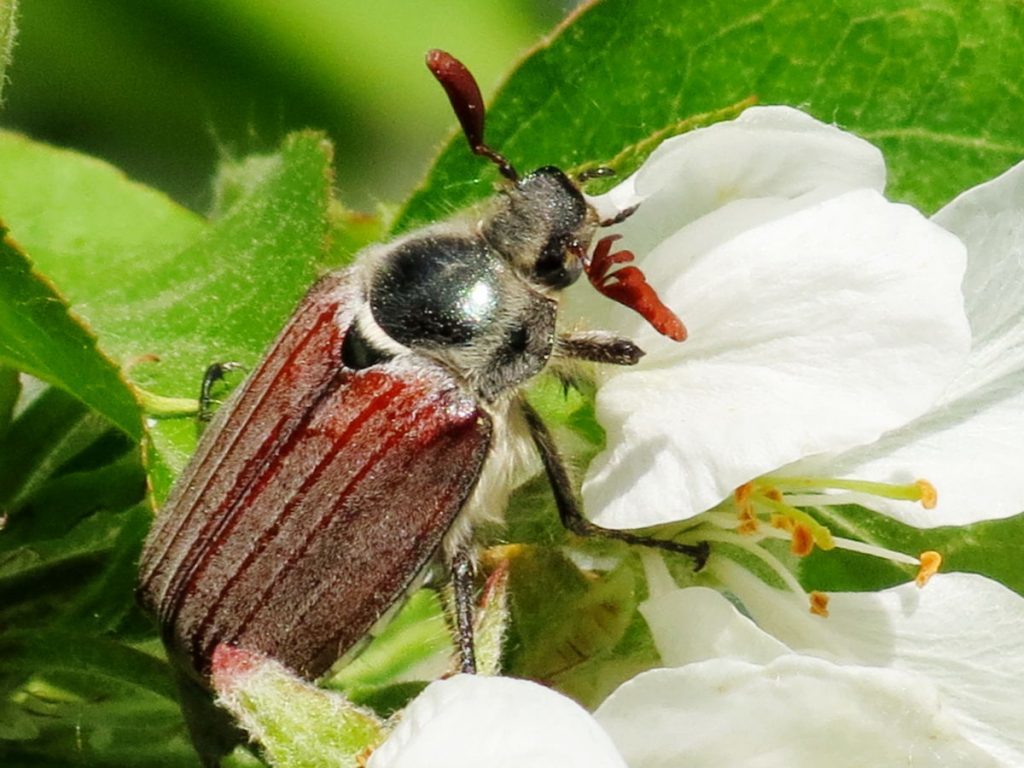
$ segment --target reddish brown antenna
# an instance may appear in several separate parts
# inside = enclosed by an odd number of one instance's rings
[[[485,157],[495,163],[502,174],[512,181],[518,181],[518,173],[505,157],[484,143],[485,107],[479,87],[474,77],[460,61],[447,52],[437,49],[428,51],[426,59],[427,66],[444,89],[471,148],[475,154]]]
[[[624,250],[613,252],[612,247],[622,235],[608,235],[599,240],[592,255],[583,256],[584,269],[593,286],[602,294],[634,310],[643,317],[660,333],[676,341],[684,341],[687,337],[687,330],[677,315],[662,302],[639,268],[625,265],[614,272],[609,271],[614,265],[632,262],[635,257],[632,251]]]

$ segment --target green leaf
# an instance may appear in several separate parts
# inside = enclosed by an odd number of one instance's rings
[[[116,581],[104,576],[112,571],[124,577],[124,569],[119,566],[124,558],[136,557],[149,517],[146,509],[140,508],[128,515],[106,512],[93,515],[77,525],[64,537],[23,544],[0,551],[0,615],[5,627],[45,627],[66,623],[79,632],[98,632],[125,615],[134,603],[134,576]],[[103,610],[96,617],[88,613],[102,604]],[[101,583],[106,585],[103,594],[97,593]],[[83,613],[87,619],[77,620]]]
[[[6,83],[6,70],[10,61],[17,29],[16,28],[17,4],[16,0],[0,0],[0,106],[3,103],[2,99],[3,89]]]
[[[940,572],[973,572],[988,576],[1024,596],[1024,571],[1021,567],[1020,543],[1024,538],[1024,514],[1002,520],[989,521],[963,526],[949,526],[931,529],[919,529],[862,508],[850,506],[818,510],[835,533],[915,556],[930,549],[939,552],[944,560]],[[882,589],[912,579],[914,570],[890,564],[878,558],[841,551],[815,552],[801,562],[801,579],[808,588],[849,591]]]
[[[176,701],[135,687],[120,685],[88,669],[69,669],[63,664],[58,672],[42,661],[39,666],[48,673],[48,681],[35,676],[12,695],[8,707],[14,710],[18,729],[8,737],[11,741],[0,739],[0,763],[6,766],[140,766],[194,768],[198,761],[185,735]],[[83,660],[70,644],[65,655],[70,661]],[[78,638],[66,637],[65,642],[78,645]],[[118,658],[115,662],[120,669],[125,662]],[[45,644],[52,638],[43,638]]]
[[[387,625],[354,660],[340,669],[326,682],[332,687],[344,691],[349,698],[358,703],[372,693],[371,689],[388,685],[400,676],[439,653],[450,659],[454,653],[451,632],[437,590],[422,588],[413,593]]]
[[[608,160],[660,129],[685,119],[715,112],[755,96],[761,104],[789,103],[879,144],[890,168],[890,195],[932,211],[962,190],[994,176],[1024,156],[1019,126],[1024,122],[1024,94],[1015,85],[1019,78],[1019,52],[1024,45],[1024,14],[1013,0],[982,0],[967,5],[956,0],[836,0],[823,9],[808,3],[729,2],[658,0],[611,0],[587,4],[572,23],[522,62],[501,89],[488,113],[488,141],[523,171],[551,163],[569,169]],[[469,153],[461,135],[451,141],[425,181],[398,218],[396,230],[405,230],[489,195],[497,176],[493,167]]]
[[[5,168],[0,180],[0,214],[41,271],[56,283],[84,318],[98,329],[110,315],[119,317],[141,275],[151,274],[199,235],[205,225],[201,218],[174,203],[164,195],[129,180],[120,170],[91,157],[39,143],[18,134],[4,131],[0,133],[0,167]]]
[[[0,504],[11,510],[15,509],[73,460],[103,439],[112,430],[108,422],[62,391],[54,388],[47,388],[38,394],[9,428],[0,443],[6,459],[0,466]]]
[[[97,335],[103,352],[122,365],[136,363],[130,372],[146,390],[165,396],[195,396],[204,367],[213,361],[238,360],[253,366],[315,276],[326,252],[331,149],[317,133],[293,135],[277,154],[244,163],[219,187],[225,209],[211,225],[159,194],[128,181],[120,172],[93,159],[34,143],[14,134],[0,133],[0,209],[40,268],[64,290],[74,309]],[[151,431],[159,455],[153,459],[175,471],[181,467],[195,444],[196,428],[185,420],[176,424],[162,422]],[[59,382],[81,398],[81,382]],[[156,355],[160,363],[138,363]]]
[[[97,350],[95,337],[82,322],[70,314],[67,303],[48,280],[38,273],[30,261],[18,248],[0,223],[0,362],[31,373],[70,392],[129,434],[138,437],[141,432],[138,410],[115,366]]]
[[[100,510],[123,510],[143,501],[145,491],[145,476],[137,451],[130,450],[115,457],[104,466],[84,471],[66,471],[43,483],[27,496],[20,500],[19,506],[11,511],[0,549],[60,537],[73,528],[79,521]]]
[[[636,613],[636,576],[628,564],[622,563],[606,573],[583,572],[559,551],[525,546],[511,559],[510,598],[513,632],[509,644],[506,667],[511,675],[554,681],[560,688],[568,685],[576,694],[593,687],[594,666],[590,666],[593,660],[607,661],[615,648],[623,639]],[[584,674],[579,670],[589,667]]]
[[[177,701],[176,690],[166,663],[148,654],[111,640],[75,632],[5,632],[0,638],[0,654],[5,660],[5,672],[18,671],[41,675],[64,673],[63,687],[78,695],[95,696],[96,685],[110,685],[120,690],[130,686],[151,696],[159,696],[170,701]]]
[[[333,201],[329,209],[329,215],[331,227],[331,249],[326,264],[333,268],[348,265],[359,250],[368,245],[383,241],[386,237],[388,229],[387,224],[393,217],[385,211],[373,215],[347,209],[337,201]]]
[[[18,371],[10,367],[0,365],[0,446],[2,444],[13,418],[15,408],[22,390]],[[0,492],[0,498],[2,498],[2,492]]]
[[[18,709],[18,730],[0,739],[0,760],[4,765],[33,764],[82,765],[195,765],[195,754],[186,739],[172,679],[166,662],[111,639],[87,635],[76,625],[68,631],[44,630],[7,630],[0,634],[0,654],[4,659],[0,689],[7,688],[3,700]],[[4,743],[3,738],[16,739],[15,743]]]
[[[152,514],[141,504],[145,480],[136,446],[109,423],[60,390],[27,381],[26,402],[0,442],[0,477],[7,514],[0,538],[0,653],[4,660],[0,674],[0,715],[9,726],[0,730],[0,765],[28,764],[188,765],[191,751],[184,739],[181,715],[167,685],[167,665],[122,643],[116,633],[123,630],[139,635],[140,623],[134,597],[138,553]],[[141,634],[153,633],[147,621]]]
[[[100,631],[111,628],[134,609],[135,561],[151,516],[147,508],[137,506],[143,499],[145,479],[137,449],[125,436],[61,390],[44,387],[19,414],[0,445],[0,453],[11,458],[0,465],[0,500],[7,514],[0,538],[0,627],[70,625],[81,631]]]

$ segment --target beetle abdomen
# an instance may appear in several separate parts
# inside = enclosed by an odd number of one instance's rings
[[[265,652],[306,676],[317,676],[367,631],[402,592],[433,553],[471,491],[489,448],[491,424],[472,397],[442,368],[421,358],[399,357],[356,372],[340,363],[343,334],[361,300],[348,273],[337,273],[309,294],[265,361],[244,386],[225,417],[214,421],[161,515],[143,554],[142,597],[161,618],[169,648],[204,676],[215,644],[226,642]]]

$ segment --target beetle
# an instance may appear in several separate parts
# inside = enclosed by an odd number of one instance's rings
[[[223,642],[262,652],[307,678],[318,677],[359,640],[402,595],[440,549],[452,567],[461,669],[473,671],[471,530],[476,523],[502,513],[516,456],[531,445],[540,454],[563,523],[576,534],[598,534],[702,557],[701,548],[598,527],[583,517],[564,464],[542,419],[521,395],[522,386],[550,366],[572,360],[631,366],[644,354],[632,341],[602,331],[558,333],[558,294],[585,274],[598,291],[637,310],[662,333],[682,341],[686,329],[632,265],[609,270],[633,258],[628,251],[613,252],[614,236],[602,238],[590,252],[596,231],[625,217],[601,220],[580,189],[583,180],[608,173],[603,168],[574,180],[551,165],[521,177],[508,160],[484,142],[484,106],[477,83],[461,63],[445,52],[430,51],[427,65],[445,89],[472,151],[496,164],[506,185],[484,206],[361,251],[352,266],[326,275],[307,294],[261,362],[217,412],[155,521],[141,556],[138,596],[159,621],[170,655],[197,681],[207,680],[214,648]]]

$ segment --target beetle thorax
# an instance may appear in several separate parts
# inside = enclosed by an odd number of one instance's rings
[[[529,287],[480,235],[460,234],[456,228],[432,228],[415,237],[397,243],[388,250],[374,272],[369,287],[369,306],[373,321],[389,339],[406,348],[431,356],[449,367],[489,401],[543,369],[554,345],[556,302]]]
[[[380,250],[368,273],[369,321],[385,334],[387,343],[428,355],[447,365],[485,400],[493,401],[545,368],[554,346],[558,291],[575,281],[581,273],[580,256],[589,244],[597,218],[578,190],[559,170],[552,168],[535,171],[495,198],[477,219],[460,219],[430,227]]]

